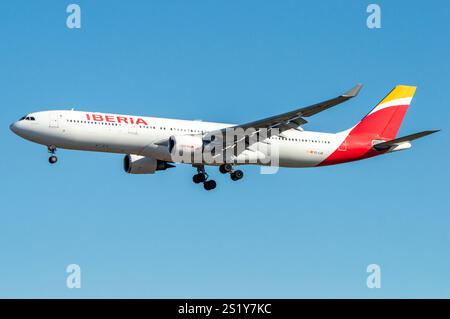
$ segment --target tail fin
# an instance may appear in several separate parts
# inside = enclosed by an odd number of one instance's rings
[[[353,128],[352,133],[357,134],[367,134],[376,136],[380,138],[393,139],[395,138],[417,87],[411,86],[398,85],[368,114]]]

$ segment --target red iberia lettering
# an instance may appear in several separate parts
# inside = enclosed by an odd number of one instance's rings
[[[136,122],[137,125],[141,124],[144,125],[148,125],[146,121],[144,119],[140,118],[138,118]]]
[[[103,117],[102,115],[94,114],[93,113],[92,118],[94,121],[103,121]]]
[[[104,121],[114,123],[120,123],[138,125],[143,125],[147,126],[149,124],[142,118],[137,118],[122,116],[109,115],[95,114],[90,114],[86,113],[86,119],[89,121]]]
[[[121,116],[117,116],[117,121],[118,123],[122,123],[122,122],[126,124],[128,124],[128,119],[125,117]]]
[[[106,115],[105,118],[106,121],[109,122],[115,122],[114,116]]]

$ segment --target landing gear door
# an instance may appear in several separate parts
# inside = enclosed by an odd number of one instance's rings
[[[52,128],[58,128],[59,126],[59,120],[58,122],[59,115],[56,113],[53,112],[49,113],[49,127]]]

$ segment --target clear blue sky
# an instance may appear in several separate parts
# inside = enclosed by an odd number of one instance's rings
[[[67,1],[17,1],[0,3],[0,88],[2,156],[0,223],[0,297],[450,297],[450,211],[449,188],[450,44],[449,1],[376,1],[382,8],[382,29],[372,31],[366,27],[368,1],[76,1],[82,8],[82,29],[70,31],[65,25]],[[121,155],[59,150],[59,164],[50,167],[45,147],[20,139],[9,131],[9,124],[28,112],[61,108],[240,123],[268,116],[335,96],[360,82],[366,85],[358,98],[310,119],[304,129],[334,132],[350,127],[364,115],[396,84],[417,85],[418,89],[399,134],[407,134],[426,129],[441,128],[442,132],[415,142],[411,150],[354,163],[313,169],[281,169],[276,175],[260,175],[258,167],[246,167],[244,180],[234,183],[214,169],[209,170],[218,182],[218,189],[208,193],[190,180],[194,170],[186,165],[150,176],[134,176],[123,173]],[[65,285],[67,264],[78,263],[82,270],[82,288],[70,290]],[[382,289],[366,288],[366,265],[378,263],[382,270]]]

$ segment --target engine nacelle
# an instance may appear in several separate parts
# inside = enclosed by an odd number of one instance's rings
[[[138,155],[131,155],[133,154],[124,156],[124,168],[125,172],[132,174],[152,174],[159,170],[164,170],[168,168],[174,167],[174,166],[164,161],[162,161],[149,157],[142,156]]]
[[[171,136],[169,139],[169,145],[168,149],[171,156],[174,161],[179,162],[191,162],[195,154],[201,156],[203,149],[203,139],[199,136],[194,136],[184,135],[182,136]]]

